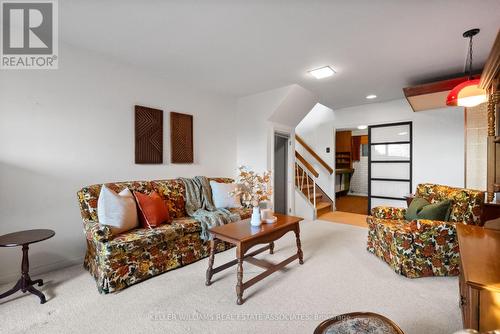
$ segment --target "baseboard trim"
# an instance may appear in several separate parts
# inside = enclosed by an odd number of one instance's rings
[[[35,266],[30,266],[30,276],[35,277],[33,276],[44,274],[56,270],[64,268],[78,264],[83,264],[84,256],[74,258],[70,259],[66,259],[48,264]],[[0,284],[15,283],[20,277],[21,273],[18,271],[9,273],[0,276]]]

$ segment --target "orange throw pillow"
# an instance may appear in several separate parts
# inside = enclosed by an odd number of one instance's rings
[[[134,195],[136,199],[139,209],[139,219],[143,228],[153,228],[170,221],[168,209],[162,199],[157,192],[153,192],[149,195],[134,191]]]

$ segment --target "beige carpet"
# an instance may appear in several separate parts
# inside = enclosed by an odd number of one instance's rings
[[[450,334],[462,327],[458,304],[458,282],[456,278],[427,278],[412,280],[397,275],[384,263],[365,250],[366,229],[353,226],[318,221],[301,223],[305,264],[292,263],[284,271],[273,274],[245,292],[246,302],[240,306],[235,305],[235,271],[231,269],[215,275],[213,284],[209,287],[204,286],[207,259],[153,278],[115,294],[98,295],[93,279],[79,265],[40,276],[48,283],[43,288],[49,301],[41,306],[36,296],[16,294],[0,302],[0,333],[221,333],[311,333],[324,317],[355,311],[370,311],[380,313],[394,320],[408,334]],[[277,242],[275,255],[262,255],[269,259],[282,259],[295,252],[294,236],[290,233]],[[233,249],[216,255],[216,265],[233,258]],[[259,268],[246,264],[246,275],[261,272]],[[8,289],[10,285],[0,286],[0,292]]]

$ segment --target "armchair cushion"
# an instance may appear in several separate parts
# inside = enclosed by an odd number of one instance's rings
[[[449,220],[453,222],[461,222],[467,224],[478,224],[480,220],[481,209],[484,201],[484,192],[476,190],[464,189],[432,184],[418,184],[415,196],[421,197],[432,203],[434,203],[448,199],[452,201]]]
[[[426,206],[430,204],[428,201],[423,198],[417,197],[415,197],[411,202],[407,210],[405,215],[405,219],[410,221],[413,220],[418,219],[418,218],[417,214]]]
[[[450,213],[451,201],[449,200],[445,200],[443,201],[434,203],[423,207],[421,211],[417,215],[418,219],[424,219],[440,221],[448,221]]]
[[[380,206],[378,207],[372,208],[371,213],[372,216],[376,218],[386,219],[397,220],[403,220],[405,219],[405,215],[407,210],[405,208],[387,207]]]
[[[443,221],[448,221],[450,215],[451,205],[451,200],[446,200],[442,201],[431,204],[426,200],[422,198],[416,197],[411,203],[406,213],[405,218],[407,220],[425,219]]]

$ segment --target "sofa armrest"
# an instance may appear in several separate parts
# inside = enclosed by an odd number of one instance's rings
[[[390,207],[386,207],[380,206],[371,209],[371,215],[376,218],[383,219],[399,220],[403,220],[405,219],[406,209],[404,208]]]
[[[86,238],[90,241],[101,242],[105,242],[109,240],[111,238],[112,234],[110,228],[107,226],[100,225],[100,224],[96,222],[91,221],[89,222],[84,223],[84,232],[86,236]]]

